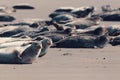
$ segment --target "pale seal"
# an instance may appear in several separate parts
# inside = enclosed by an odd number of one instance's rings
[[[12,51],[7,53],[5,52],[0,52],[0,63],[9,64],[31,64],[36,60],[39,55],[41,51],[42,45],[40,42],[32,42],[34,43],[30,43],[30,45],[27,45],[27,49],[26,47],[21,53],[20,51],[15,49],[15,50]],[[16,47],[9,47],[11,49]]]

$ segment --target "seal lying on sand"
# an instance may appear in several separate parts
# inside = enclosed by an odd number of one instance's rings
[[[117,36],[113,38],[111,38],[111,41],[109,43],[113,46],[115,46],[120,45],[120,35],[118,36]]]
[[[99,26],[101,27],[98,27],[94,29],[90,30],[92,29],[81,30],[81,28],[79,32],[79,28],[77,31],[76,29],[77,35],[87,35],[98,36],[106,34],[108,34],[108,30],[106,28]]]
[[[52,20],[58,22],[56,23],[64,24],[70,22],[74,20],[74,17],[72,15],[68,14],[62,14],[57,16],[53,18],[52,19]]]
[[[120,14],[118,13],[114,13],[116,14],[104,14],[100,16],[103,18],[103,21],[120,21]]]
[[[96,48],[94,47],[103,48],[105,46],[108,41],[108,37],[107,39],[106,35],[103,35],[98,37],[86,36],[71,36],[57,42],[53,44],[55,46],[53,47],[64,48]]]
[[[116,36],[120,35],[120,25],[111,25],[106,27],[108,31],[110,37],[111,36]]]
[[[34,42],[31,44],[26,46],[28,47],[26,48],[21,52],[17,51],[19,50],[13,50],[12,52],[8,52],[6,55],[6,52],[0,52],[0,63],[11,64],[30,64],[34,62],[34,60],[36,60],[39,55],[41,51],[42,46],[40,42]],[[12,48],[16,48],[14,47],[8,47],[11,49]]]
[[[89,7],[85,6],[87,7],[82,7],[75,9],[72,11],[70,12],[75,15],[76,15],[77,18],[84,18],[90,16],[88,15],[92,16],[90,15],[95,11],[95,7],[93,6],[87,6]]]
[[[0,22],[11,22],[15,20],[16,20],[13,16],[7,15],[0,15]]]
[[[36,9],[34,7],[29,4],[25,3],[21,3],[23,4],[17,4],[12,7],[15,9]]]
[[[26,32],[30,33],[28,32],[34,32],[34,31],[38,32],[39,30],[35,28],[32,28],[28,26],[4,26],[6,27],[1,27],[0,30],[0,37],[10,37],[19,33],[25,32],[28,33]]]
[[[92,16],[94,17],[86,18],[82,18],[74,20],[71,22],[65,24],[65,26],[70,26],[68,27],[75,26],[76,28],[77,29],[85,29],[91,26],[100,24],[100,23],[102,20],[102,18],[98,16]]]

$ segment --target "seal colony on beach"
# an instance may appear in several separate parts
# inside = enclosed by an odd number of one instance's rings
[[[47,16],[51,17],[50,18],[49,20],[39,19],[26,19],[25,17],[25,20],[13,23],[8,23],[0,25],[0,51],[0,63],[13,64],[30,64],[34,62],[37,58],[42,57],[46,54],[49,48],[97,48],[104,48],[107,44],[111,44],[113,46],[119,45],[120,43],[119,39],[120,31],[119,25],[111,25],[107,26],[101,25],[102,24],[100,23],[106,19],[110,19],[110,17],[107,17],[110,13],[110,15],[118,14],[119,10],[113,10],[109,9],[109,6],[103,7],[103,14],[94,14],[95,10],[96,10],[94,6],[88,6],[84,7],[80,7],[76,8],[72,7],[62,7],[55,10]],[[27,4],[17,4],[13,6],[11,10],[14,9],[16,10],[21,9],[25,9],[23,10],[30,9],[36,9],[32,6]],[[14,17],[7,15],[0,15],[0,21],[14,21],[15,19]],[[7,10],[3,8],[0,9],[2,11]],[[117,18],[115,16],[111,18]],[[107,10],[106,12],[104,11]]]

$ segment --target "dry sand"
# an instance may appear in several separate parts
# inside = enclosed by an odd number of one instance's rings
[[[0,80],[119,80],[120,78],[120,51],[120,46],[112,47],[114,46],[108,45],[105,48],[101,49],[63,49],[55,48],[49,49],[47,54],[43,57],[38,59],[35,63],[26,65],[0,64]],[[100,6],[106,4],[110,4],[114,8],[120,7],[119,2],[120,4],[120,0],[75,0],[30,0],[1,0],[0,3],[0,5],[6,5],[11,6],[15,4],[22,3],[29,3],[32,5],[36,7],[36,9],[34,10],[23,11],[19,11],[16,13],[10,14],[17,18],[17,21],[19,21],[26,18],[34,18],[49,19],[48,16],[49,12],[50,13],[57,8],[58,8],[62,6],[71,6],[76,7],[93,5],[97,7],[99,12],[100,10]],[[120,24],[120,22],[105,22],[101,24],[103,24],[107,25],[116,24]]]

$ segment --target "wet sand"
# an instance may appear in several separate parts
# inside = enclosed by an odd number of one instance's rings
[[[20,65],[16,64],[0,64],[0,80],[115,80],[120,78],[119,73],[120,75],[120,46],[116,46],[116,47],[109,45],[102,49],[81,49],[83,48],[75,49],[68,49],[62,48],[64,49],[54,48],[50,48],[47,53],[44,57],[38,59],[35,63],[26,65],[24,64]],[[91,0],[87,1],[83,0],[58,0],[60,1],[52,0],[48,1],[48,0],[5,0],[1,0],[0,3],[0,5],[6,5],[11,6],[15,4],[22,3],[29,3],[35,7],[37,9],[33,10],[30,10],[24,11],[21,10],[11,14],[17,18],[17,21],[21,21],[22,19],[31,18],[49,19],[47,15],[56,9],[62,6],[71,6],[76,7],[87,6],[92,5],[97,6],[99,12],[100,10],[100,6],[104,5],[105,4],[109,4],[114,8],[120,7],[119,5],[120,1],[118,0],[110,1],[112,0]],[[108,25],[115,24],[120,24],[120,22],[103,22],[102,24]],[[2,23],[0,23],[0,24],[4,24]]]

